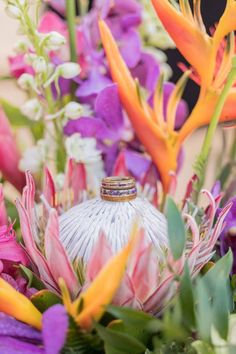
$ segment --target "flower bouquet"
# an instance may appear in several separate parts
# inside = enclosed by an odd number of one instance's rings
[[[9,57],[10,76],[1,80],[14,80],[26,96],[20,108],[0,97],[0,247],[0,354],[25,354],[94,353],[119,354],[196,353],[201,354],[236,353],[235,333],[236,329],[235,301],[236,277],[236,190],[235,175],[236,145],[234,123],[236,108],[236,60],[235,56],[236,0],[227,0],[225,9],[214,28],[206,29],[201,14],[201,0],[193,0],[193,6],[186,0],[173,1],[163,0],[47,0],[3,0],[6,13],[18,24],[21,37],[14,47],[14,54]],[[183,142],[196,130],[205,126],[203,144],[198,144],[197,157],[191,171],[192,177],[186,185],[181,185],[180,170],[185,163]],[[216,129],[221,130],[223,148],[214,171],[214,181],[210,190],[205,188],[207,169]],[[170,81],[172,73],[164,50],[176,47],[183,57],[181,78],[175,84]],[[192,111],[182,97],[189,79],[199,86],[199,94]],[[176,191],[181,186],[183,198],[176,198]],[[22,129],[27,136],[22,140]]]

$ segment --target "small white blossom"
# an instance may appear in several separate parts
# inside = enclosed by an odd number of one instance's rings
[[[22,15],[22,14],[21,10],[17,7],[13,5],[10,4],[6,6],[5,10],[8,16],[15,19],[20,19]]]
[[[81,69],[78,63],[68,62],[63,64],[57,66],[54,72],[50,78],[45,82],[44,87],[45,88],[49,86],[54,81],[57,86],[57,84],[60,76],[66,79],[71,79],[79,75]]]
[[[30,119],[34,121],[38,121],[42,118],[43,114],[43,108],[39,101],[36,99],[30,99],[32,100],[28,100],[21,108],[21,112]]]
[[[65,107],[64,114],[65,118],[70,119],[75,119],[81,117],[84,113],[83,106],[81,104],[71,101],[73,102],[69,102]]]
[[[45,59],[42,57],[36,57],[38,58],[34,61],[33,66],[34,69],[36,73],[43,73],[47,71],[47,65]]]
[[[57,69],[59,72],[60,76],[66,79],[70,79],[75,77],[78,76],[81,71],[79,64],[71,62],[67,62],[67,63],[62,64],[57,67]]]
[[[40,45],[46,46],[45,47],[46,49],[51,50],[57,50],[61,48],[65,43],[66,45],[66,40],[64,36],[63,36],[59,33],[55,31],[50,32],[45,34],[40,33],[39,35],[41,38]]]
[[[82,138],[79,133],[76,133],[66,139],[66,150],[69,157],[74,159],[77,162],[87,163],[96,162],[96,161],[101,160],[101,153],[100,151],[96,149],[96,139],[92,138]]]
[[[37,87],[37,85],[34,76],[30,74],[26,73],[23,73],[19,78],[17,82],[20,87],[25,90],[29,90],[32,89],[37,93],[39,94],[40,93]]]
[[[15,44],[13,48],[15,52],[19,54],[27,52],[31,47],[31,45],[28,39],[26,38],[22,38],[18,40]]]
[[[23,156],[19,163],[19,169],[24,172],[24,171],[29,170],[33,173],[39,172],[46,161],[48,150],[48,145],[46,141],[44,140],[38,140],[37,145],[30,148],[25,151]]]

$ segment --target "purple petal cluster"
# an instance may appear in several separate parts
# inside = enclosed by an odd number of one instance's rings
[[[42,331],[40,332],[25,324],[13,318],[2,313],[0,313],[0,354],[59,354],[65,343],[66,339],[69,322],[65,309],[62,305],[55,305],[47,310],[43,315],[42,325],[43,323]]]
[[[226,254],[229,249],[231,248],[234,257],[233,262],[232,273],[236,275],[236,196],[229,200],[229,203],[232,203],[231,209],[225,219],[225,226],[220,236],[220,249],[221,255],[222,255]]]

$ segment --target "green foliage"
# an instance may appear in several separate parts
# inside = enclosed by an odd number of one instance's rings
[[[33,273],[30,269],[26,267],[21,264],[20,267],[21,272],[23,276],[28,282],[28,287],[32,287],[38,290],[40,290],[45,289],[45,285],[43,283],[36,274]]]
[[[62,302],[62,299],[54,293],[48,290],[45,289],[41,290],[32,296],[31,299],[32,302],[41,313],[45,312],[46,310],[54,305],[63,303]]]
[[[174,259],[176,260],[180,258],[184,250],[186,241],[186,232],[184,223],[181,214],[176,205],[174,201],[169,196],[167,199],[166,208],[166,212],[168,228],[168,233],[170,246]]]
[[[184,272],[180,282],[180,294],[179,298],[182,314],[184,314],[183,321],[184,325],[188,328],[192,329],[194,328],[196,323],[196,319],[194,301],[194,296],[192,283],[188,267],[189,266],[185,265]]]
[[[69,331],[68,331],[66,343],[62,351],[62,354],[104,354],[103,343],[101,339],[95,332],[90,333],[88,332],[83,331],[79,328],[78,328],[76,324],[72,318],[70,318],[70,320]]]
[[[44,130],[44,126],[42,122],[34,122],[30,120],[24,115],[23,115],[19,109],[10,103],[6,100],[1,98],[0,100],[0,104],[2,107],[9,121],[12,126],[17,128],[22,127],[29,127],[35,139],[37,140],[43,137]]]

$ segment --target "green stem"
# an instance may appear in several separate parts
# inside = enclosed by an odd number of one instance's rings
[[[234,132],[233,142],[230,155],[232,161],[234,161],[236,158],[236,128]]]
[[[73,62],[77,62],[77,58],[76,41],[76,31],[75,33],[76,25],[76,20],[75,22],[76,14],[75,1],[73,0],[66,0],[66,12],[68,28],[69,32],[70,52],[71,61]]]
[[[198,183],[195,187],[195,191],[194,200],[197,201],[200,191],[201,190],[205,180],[205,176],[208,158],[210,153],[213,140],[222,111],[229,92],[236,79],[236,57],[234,57],[232,61],[232,68],[229,74],[225,85],[222,91],[218,101],[212,118],[205,137],[201,151],[196,161],[195,166],[195,171],[199,179]]]

